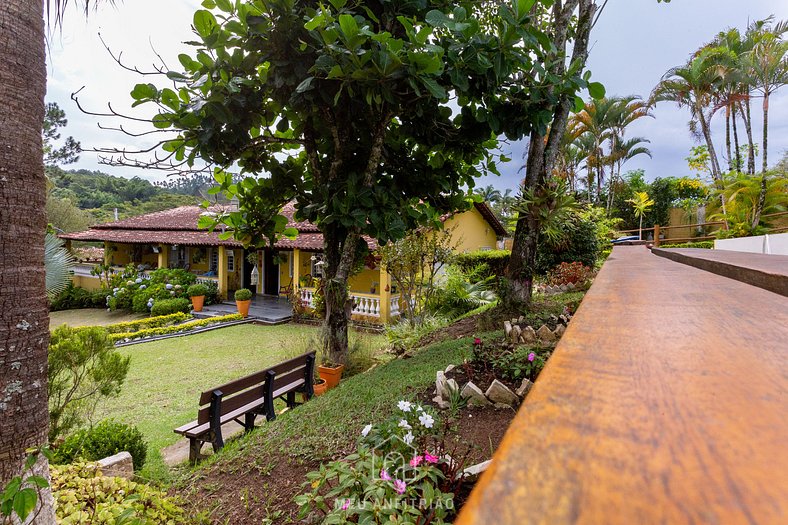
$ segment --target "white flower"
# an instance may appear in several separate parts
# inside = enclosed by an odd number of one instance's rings
[[[142,283],[142,279],[140,278],[138,278],[134,281],[138,284]]]
[[[174,293],[176,292],[172,291],[169,293],[173,296],[176,294]]]
[[[408,421],[404,419],[400,420],[398,427],[405,428],[405,429],[409,430],[412,428]]]
[[[117,292],[119,289],[120,288],[117,287],[113,288],[113,292]]]
[[[424,410],[422,406],[420,405],[419,404],[416,408],[416,411],[419,412],[423,412]]]
[[[165,285],[165,287],[167,290],[171,290],[173,287],[173,285],[169,283]]]
[[[403,440],[407,445],[411,445],[414,439],[413,433],[409,431],[404,437],[403,435]]]
[[[142,290],[146,289],[146,285],[141,285],[140,288],[140,290]]]
[[[419,416],[419,420],[422,425],[426,428],[432,428],[434,424],[434,420],[432,416],[429,414],[422,412],[423,413]]]
[[[127,284],[129,286],[131,286],[135,284],[133,281],[128,281]]]
[[[368,435],[372,428],[372,426],[373,425],[369,424],[362,429],[361,433],[363,437],[366,437]]]
[[[410,412],[412,405],[409,401],[402,400],[398,402],[398,407],[401,411],[406,412]]]

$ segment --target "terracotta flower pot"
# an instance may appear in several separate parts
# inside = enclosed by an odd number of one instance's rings
[[[327,384],[325,380],[322,380],[320,383],[313,385],[313,391],[315,396],[319,396],[324,394],[327,390]]]
[[[248,317],[249,310],[251,302],[251,300],[247,300],[243,301],[236,300],[237,310],[238,308],[238,313],[240,314],[244,317]]]
[[[192,295],[191,300],[193,306],[193,310],[196,312],[201,312],[203,308],[205,297],[206,296],[193,296]]]
[[[320,378],[326,381],[327,389],[331,389],[335,387],[339,384],[344,369],[344,365],[340,365],[336,367],[329,367],[320,365],[318,368]]]

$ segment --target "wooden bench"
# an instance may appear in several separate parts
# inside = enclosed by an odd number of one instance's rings
[[[310,352],[277,365],[204,392],[200,395],[198,415],[196,420],[175,429],[174,432],[190,439],[190,462],[194,463],[198,460],[201,447],[206,442],[212,443],[214,451],[220,450],[224,444],[221,427],[232,420],[244,426],[246,432],[252,431],[257,415],[265,415],[268,421],[275,419],[274,400],[281,397],[291,409],[297,405],[294,397],[297,392],[303,393],[306,399],[313,397],[313,384],[315,357],[315,352]]]

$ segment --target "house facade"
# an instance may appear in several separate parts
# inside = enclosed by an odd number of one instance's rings
[[[229,298],[236,289],[248,288],[258,295],[273,296],[288,296],[292,293],[299,294],[304,305],[313,306],[314,295],[312,279],[322,277],[323,236],[314,224],[294,219],[294,206],[290,202],[281,211],[288,219],[288,227],[296,228],[300,234],[294,239],[280,239],[273,248],[245,249],[237,240],[219,240],[219,233],[197,228],[198,219],[205,210],[198,206],[186,206],[95,226],[86,231],[61,235],[68,245],[73,241],[100,242],[104,243],[104,263],[119,268],[133,263],[143,270],[162,268],[183,268],[195,274],[199,281],[215,281],[222,298]],[[375,323],[385,323],[398,317],[401,300],[386,270],[370,256],[363,270],[349,280],[354,318]],[[454,243],[459,252],[494,249],[507,231],[484,203],[478,203],[469,210],[449,216],[444,221],[446,227],[451,229]],[[74,273],[75,286],[91,289],[99,288],[99,280],[90,274],[90,265],[83,265]],[[376,241],[366,238],[370,251],[377,249]]]

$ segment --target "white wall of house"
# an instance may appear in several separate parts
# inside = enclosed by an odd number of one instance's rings
[[[714,248],[718,250],[723,250],[754,253],[781,255],[788,255],[788,233],[778,234],[715,240],[714,244]]]

